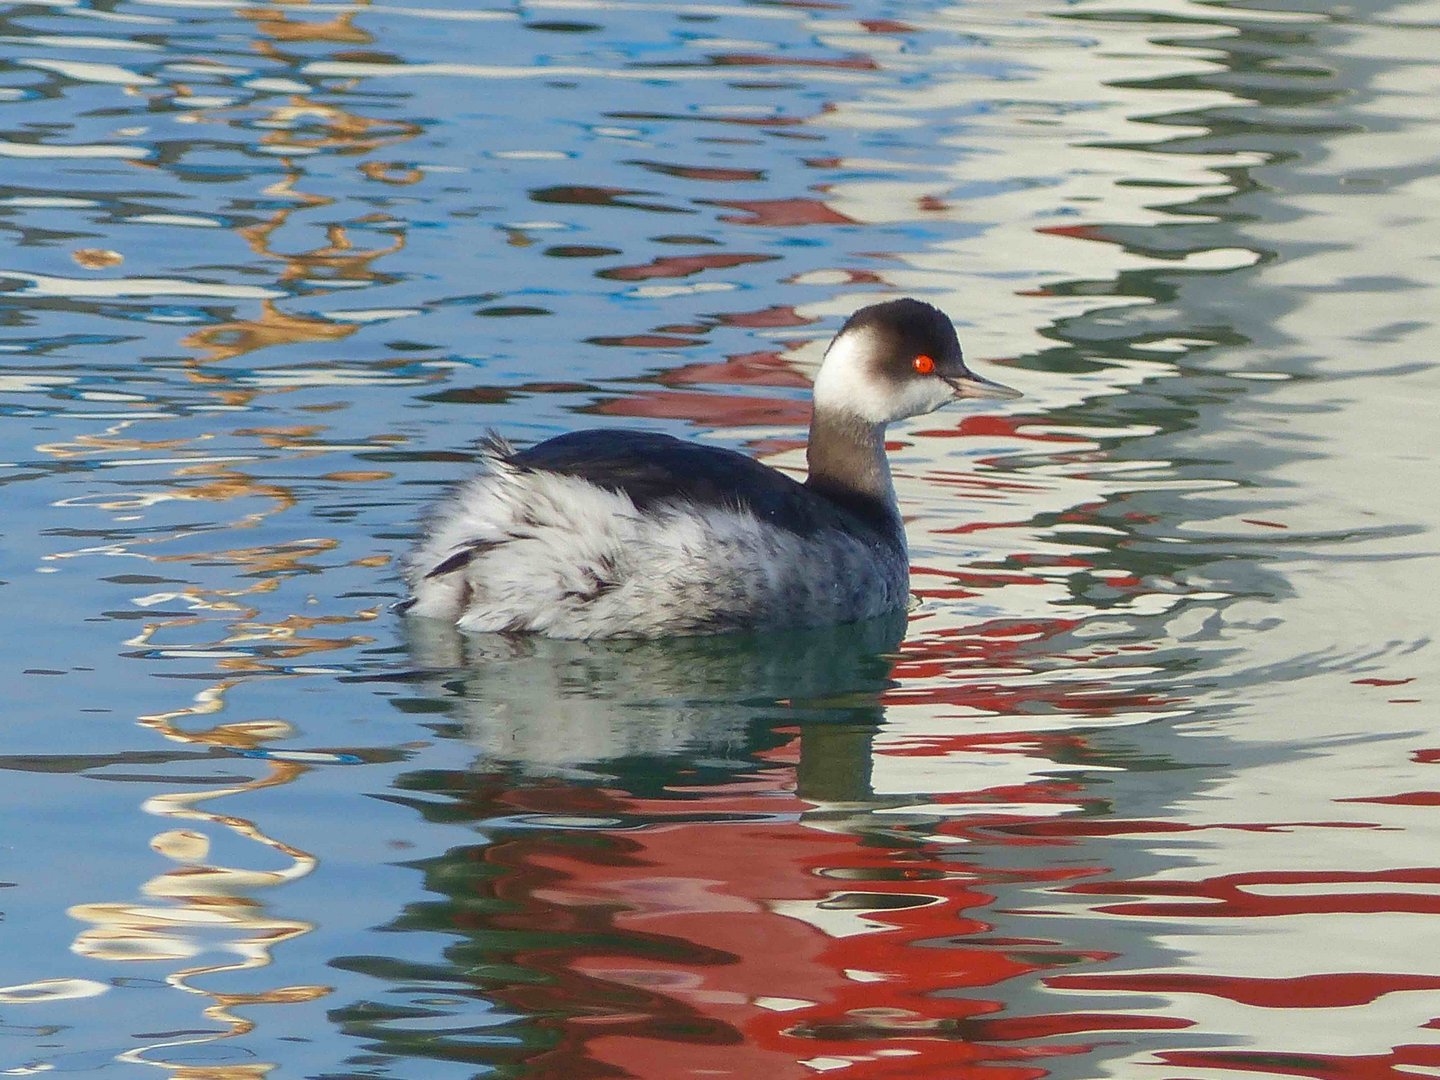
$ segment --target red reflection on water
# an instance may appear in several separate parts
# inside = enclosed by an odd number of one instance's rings
[[[1256,918],[1328,913],[1408,912],[1440,914],[1440,892],[1385,891],[1387,884],[1440,886],[1440,868],[1360,871],[1287,871],[1239,873],[1192,881],[1104,881],[1072,886],[1067,891],[1091,895],[1119,895],[1173,897],[1181,902],[1135,901],[1096,908],[1107,913],[1164,918]],[[1328,885],[1354,885],[1366,888],[1328,891],[1314,887]]]
[[[1005,825],[1005,831],[1017,835],[1076,839],[1132,835],[1149,835],[1214,831],[1235,831],[1259,833],[1285,833],[1301,828],[1341,829],[1345,828],[1366,829],[1379,827],[1362,823],[1334,821],[1297,821],[1262,823],[1229,823],[1197,825],[1171,820],[1128,820],[1081,818],[1066,818]]]
[[[1428,806],[1440,806],[1440,792],[1424,791],[1402,793],[1386,796],[1342,798],[1336,801],[1343,802],[1379,804],[1385,805]]]
[[[798,314],[792,305],[773,305],[756,311],[732,313],[719,316],[719,322],[726,325],[750,328],[763,328],[796,327],[812,325],[817,320]]]
[[[964,437],[1010,437],[1035,442],[1058,442],[1081,443],[1090,442],[1088,438],[1060,433],[1027,430],[1027,425],[1037,424],[1035,418],[1013,415],[994,415],[972,414],[960,417],[954,426],[915,432],[919,436],[943,438]]]
[[[977,663],[987,667],[1027,669],[1026,657],[1041,652],[1051,660],[1084,661],[1092,657],[1068,654],[1051,643],[1080,624],[1080,619],[993,619],[966,627],[945,627],[912,636],[905,646],[895,673],[903,679],[916,680],[947,675],[963,676],[965,667]],[[1015,691],[1026,700],[1080,701],[1085,683],[1063,683],[1042,687],[1027,687]],[[997,585],[1033,583],[1027,576],[998,572],[970,573],[932,570],[981,589]],[[1156,695],[1139,691],[1116,692],[1111,708],[1153,707],[1163,700]],[[957,684],[949,691],[960,695],[994,691],[968,680]],[[915,686],[904,692],[925,692],[923,687]]]
[[[955,662],[977,660],[1002,665],[1034,650],[1035,642],[1047,642],[1072,630],[1081,619],[1051,619],[1041,620],[993,619],[967,627],[945,627],[914,636],[905,643],[901,659],[896,668],[897,676],[915,678],[942,675],[955,670]]]
[[[692,420],[713,427],[745,427],[755,425],[775,425],[796,426],[808,424],[810,412],[808,403],[779,398],[716,394],[691,391],[661,390],[640,390],[624,397],[598,403],[584,410],[599,415]]]
[[[730,207],[742,211],[749,216],[721,215],[719,220],[747,225],[791,227],[807,225],[856,224],[854,220],[832,209],[819,199],[797,197],[796,198],[763,200],[706,200],[713,205]]]
[[[1319,974],[1279,979],[1265,979],[1174,973],[1160,974],[1107,974],[1056,976],[1045,979],[1046,985],[1062,989],[1113,990],[1157,993],[1188,993],[1221,997],[1239,1004],[1268,1008],[1341,1008],[1370,1004],[1389,993],[1440,989],[1440,976],[1366,973]]]
[[[1390,1054],[1357,1056],[1319,1055],[1296,1052],[1200,1051],[1174,1051],[1157,1054],[1165,1063],[1188,1068],[1217,1069],[1308,1077],[1322,1077],[1326,1080],[1400,1080],[1418,1075],[1404,1067],[1432,1069],[1440,1068],[1440,1046],[1402,1045],[1394,1047]]]
[[[765,179],[765,170],[727,167],[681,165],[660,162],[638,161],[627,162],[657,173],[681,178],[715,182],[756,181]]]
[[[835,57],[814,57],[810,58],[775,56],[760,54],[715,54],[709,58],[715,65],[726,66],[789,67],[871,71],[878,70],[878,64],[867,56]]]
[[[586,339],[589,343],[598,345],[637,348],[680,348],[704,344],[703,339],[693,338],[685,338],[668,335],[639,333],[627,335],[594,337]]]
[[[647,264],[619,267],[602,271],[597,276],[616,280],[631,281],[687,277],[708,269],[722,269],[774,260],[778,256],[744,253],[709,253],[692,255],[655,257]]]
[[[773,350],[731,355],[722,362],[694,364],[670,369],[655,378],[668,389],[635,391],[621,398],[600,402],[585,410],[602,415],[686,420],[709,427],[783,426],[808,427],[812,408],[808,398],[712,393],[667,388],[692,384],[796,388],[808,388],[809,380],[786,362],[782,354]],[[716,323],[751,328],[799,327],[812,324],[814,320],[798,314],[791,306],[779,305],[746,312],[725,313],[716,317]],[[648,346],[658,341],[694,343],[688,339],[660,338],[653,334],[598,340],[603,343]],[[787,440],[771,440],[763,449],[788,449],[793,444]],[[685,261],[660,259],[650,266],[678,264]],[[696,256],[697,264],[710,257]],[[648,268],[631,268],[636,274]]]
[[[861,19],[858,24],[871,33],[899,34],[917,33],[917,28],[905,23],[888,19]]]
[[[684,1075],[809,1078],[820,1063],[854,1080],[932,1076],[1030,1080],[1045,1075],[1036,1058],[1084,1051],[1089,1045],[1009,1046],[998,1043],[1043,1034],[1174,1027],[1176,1020],[1111,1014],[983,1024],[1002,1004],[976,991],[1048,967],[1046,960],[1013,955],[1015,943],[965,942],[989,926],[971,913],[993,902],[983,865],[955,858],[953,842],[969,834],[975,822],[941,822],[928,843],[882,844],[858,831],[808,824],[791,764],[807,753],[799,736],[766,756],[771,771],[696,792],[649,798],[549,784],[506,792],[498,802],[530,813],[610,815],[650,823],[643,828],[599,830],[604,842],[559,841],[547,832],[521,832],[488,848],[485,860],[505,870],[494,891],[510,910],[484,918],[483,927],[544,935],[545,943],[513,955],[512,961],[546,976],[544,983],[509,986],[494,995],[555,1031],[551,1050],[527,1059],[527,1076],[557,1079],[615,1075],[661,1080]],[[1026,872],[1031,880],[1063,880],[1098,870],[1079,866]],[[1034,802],[1053,786],[1042,782],[1024,796]]]
[[[525,1056],[525,1076],[555,1080],[622,1075],[647,1080],[693,1075],[807,1079],[822,1071],[853,1080],[904,1080],[939,1077],[1039,1080],[1047,1058],[1092,1052],[1117,1033],[1188,1028],[1189,1019],[1114,1011],[1005,1016],[1008,981],[1041,981],[1050,970],[1113,959],[1110,954],[1043,940],[989,937],[999,888],[1022,884],[1083,893],[1111,869],[1081,855],[1048,860],[1042,852],[1106,833],[1164,831],[1166,823],[1114,822],[1072,816],[1096,804],[1082,782],[1042,775],[1049,761],[1082,761],[1092,752],[1085,735],[1072,731],[987,730],[936,721],[921,732],[782,728],[769,732],[779,743],[754,751],[752,771],[645,794],[547,781],[496,790],[483,816],[584,816],[597,824],[574,833],[563,825],[507,830],[480,854],[499,874],[484,878],[503,908],[481,907],[470,925],[477,933],[504,932],[526,943],[505,958],[533,975],[486,992],[547,1032],[544,1051]],[[1097,717],[1165,705],[1159,695],[1086,680],[1020,688],[955,678],[967,662],[1020,666],[1038,650],[1054,660],[1056,644],[1079,620],[1003,620],[911,638],[895,663],[896,699],[961,705],[965,715],[1013,716],[1027,709]],[[925,825],[892,827],[866,777],[883,768],[888,776],[938,778],[949,787],[897,796],[892,807],[915,806]],[[927,761],[957,766],[937,773]]]
[[[530,191],[530,197],[539,203],[618,207],[675,213],[682,212],[680,208],[658,203],[640,201],[630,197],[638,195],[649,195],[653,193],[634,189],[585,185],[557,185]]]
[[[760,351],[729,356],[719,363],[703,363],[687,365],[669,370],[659,377],[659,381],[668,385],[700,384],[781,387],[803,389],[810,385],[806,378],[787,363],[782,354],[772,351]]]
[[[1078,239],[1082,239],[1105,243],[1116,243],[1114,239],[1106,234],[1099,225],[1076,225],[1039,227],[1034,230],[1041,234]]]

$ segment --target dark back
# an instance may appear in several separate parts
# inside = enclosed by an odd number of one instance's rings
[[[899,521],[882,501],[864,497],[846,498],[816,492],[777,470],[733,450],[696,444],[661,434],[618,429],[598,429],[567,433],[511,455],[509,460],[520,469],[574,476],[607,490],[626,494],[642,512],[678,504],[748,510],[759,520],[805,537],[832,528],[861,536],[867,541],[898,542]]]

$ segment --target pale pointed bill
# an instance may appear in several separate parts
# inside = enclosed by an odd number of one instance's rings
[[[952,388],[957,399],[1015,399],[1023,397],[1023,392],[967,371],[966,376],[960,378],[942,377]]]

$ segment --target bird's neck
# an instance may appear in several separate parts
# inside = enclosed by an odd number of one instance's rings
[[[817,409],[810,427],[807,455],[808,471],[806,487],[837,502],[865,512],[876,512],[898,521],[898,509],[884,444],[885,424],[872,422],[846,414],[838,415]]]

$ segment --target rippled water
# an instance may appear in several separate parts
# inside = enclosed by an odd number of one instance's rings
[[[0,12],[0,313],[0,652],[8,698],[0,746],[0,1071],[203,1077],[996,1077],[1440,1076],[1437,652],[1436,354],[1440,236],[1440,8],[1434,2],[1240,5],[1172,0],[1014,4],[534,2],[485,10],[459,3],[229,5],[220,0],[46,0]],[[395,564],[423,507],[467,468],[486,426],[524,442],[575,426],[630,423],[800,464],[809,373],[846,312],[896,293],[926,297],[954,315],[969,353],[1027,400],[912,420],[892,437],[919,598],[908,621],[784,637],[609,645],[469,639],[397,621]]]

